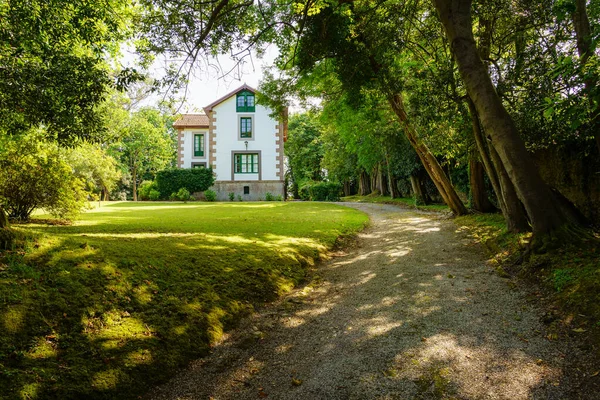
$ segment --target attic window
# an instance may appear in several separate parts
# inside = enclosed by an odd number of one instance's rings
[[[247,90],[244,90],[237,94],[236,105],[237,105],[236,110],[238,112],[255,112],[255,98],[254,93]]]

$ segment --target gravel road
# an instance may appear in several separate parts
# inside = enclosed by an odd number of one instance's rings
[[[360,234],[354,246],[337,255],[319,268],[317,282],[259,311],[226,337],[209,356],[194,363],[168,383],[152,390],[148,399],[393,399],[557,399],[600,398],[597,393],[580,393],[567,375],[573,372],[569,364],[578,350],[567,341],[549,341],[542,319],[543,311],[526,299],[525,293],[508,280],[500,277],[485,263],[482,249],[476,245],[449,220],[388,205],[348,203],[370,215],[372,225]]]

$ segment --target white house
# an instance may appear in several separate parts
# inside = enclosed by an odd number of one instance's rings
[[[178,167],[183,168],[212,167],[216,177],[213,189],[217,194],[217,200],[227,200],[230,192],[236,196],[241,195],[244,200],[255,200],[264,199],[266,193],[284,195],[284,158],[283,147],[287,134],[287,122],[274,120],[270,115],[272,111],[264,106],[256,104],[255,99],[256,90],[244,84],[239,88],[203,108],[206,114],[185,114],[173,124],[178,131]]]

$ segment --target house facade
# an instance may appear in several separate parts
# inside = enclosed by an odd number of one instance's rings
[[[266,194],[284,195],[284,157],[283,148],[288,125],[283,121],[277,121],[270,116],[271,110],[261,105],[256,104],[256,90],[244,84],[239,88],[217,100],[204,108],[204,114],[185,114],[173,124],[178,131],[178,167],[183,168],[194,168],[211,167],[216,176],[215,184],[211,189],[216,191],[218,200],[228,200],[230,192],[240,196],[245,200],[257,200],[264,199]]]

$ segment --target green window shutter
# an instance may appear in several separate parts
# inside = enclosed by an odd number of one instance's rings
[[[195,134],[194,137],[194,156],[204,156],[204,135],[202,134]]]
[[[252,138],[252,118],[248,117],[241,117],[240,122],[240,137],[243,138]]]
[[[253,92],[247,91],[243,91],[238,93],[236,99],[236,112],[255,112],[255,97]]]

